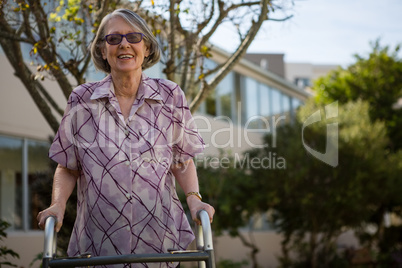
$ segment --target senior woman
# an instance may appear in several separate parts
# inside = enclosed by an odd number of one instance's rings
[[[149,78],[142,71],[160,60],[160,51],[158,43],[144,20],[131,10],[119,9],[106,16],[102,21],[91,48],[92,59],[96,67],[110,75],[100,81],[83,84],[74,89],[69,98],[66,110],[59,129],[51,146],[49,156],[59,164],[54,175],[51,206],[38,214],[39,227],[43,228],[46,216],[54,215],[57,219],[56,231],[60,231],[67,201],[77,183],[77,215],[68,249],[68,256],[74,256],[89,252],[96,256],[104,256],[141,253],[165,253],[172,249],[180,250],[186,249],[194,237],[176,192],[175,178],[185,193],[192,219],[196,221],[196,212],[201,209],[206,209],[212,222],[214,208],[201,201],[196,170],[192,157],[203,150],[204,145],[191,116],[183,93],[177,84],[167,80]],[[160,265],[173,267],[177,264],[165,263]],[[142,263],[141,267],[151,266]]]

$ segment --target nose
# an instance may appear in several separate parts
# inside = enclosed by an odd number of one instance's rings
[[[122,46],[128,46],[130,44],[127,40],[127,37],[125,36],[124,35],[120,44]]]

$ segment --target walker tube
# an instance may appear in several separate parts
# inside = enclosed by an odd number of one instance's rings
[[[209,216],[205,210],[201,210],[197,214],[198,219],[202,222],[201,226],[198,226],[197,235],[197,247],[200,251],[198,252],[174,254],[165,253],[161,254],[133,254],[113,256],[101,256],[85,258],[55,258],[56,252],[56,235],[55,230],[56,218],[50,217],[46,219],[44,252],[42,266],[43,268],[54,267],[70,267],[79,266],[102,265],[112,264],[131,263],[158,262],[177,262],[198,261],[201,268],[216,268],[214,256],[212,234]]]
[[[45,219],[45,228],[44,235],[45,239],[44,242],[43,263],[43,268],[47,268],[49,264],[50,258],[51,260],[54,256],[56,251],[56,235],[55,230],[56,218],[52,216],[49,217]]]
[[[213,247],[212,231],[211,228],[210,219],[208,214],[205,210],[201,210],[197,213],[197,217],[200,219],[203,233],[203,243],[204,241],[203,249],[209,256],[206,266],[208,268],[215,268],[215,259]]]

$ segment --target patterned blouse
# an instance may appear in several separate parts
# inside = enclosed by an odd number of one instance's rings
[[[50,158],[67,168],[80,171],[77,187],[77,216],[68,248],[69,257],[89,252],[96,256],[106,256],[126,254],[157,253],[166,253],[170,249],[182,250],[186,248],[194,238],[191,228],[176,193],[174,177],[170,169],[171,164],[187,161],[203,150],[204,144],[198,132],[188,107],[184,94],[178,85],[168,80],[149,78],[144,74],[129,116],[125,121],[119,106],[110,75],[98,82],[87,83],[76,87],[70,96],[64,116],[49,152]],[[173,267],[177,264],[141,264],[133,267]]]

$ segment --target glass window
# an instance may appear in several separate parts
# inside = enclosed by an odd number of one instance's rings
[[[272,116],[278,117],[283,111],[282,98],[282,94],[277,90],[273,88],[271,90],[271,94],[272,112]]]
[[[41,189],[41,183],[47,178],[48,180],[51,175],[50,168],[51,161],[48,157],[49,143],[45,142],[28,140],[28,187],[27,191],[28,197],[28,227],[30,229],[38,229],[36,217],[40,210],[42,210],[44,206],[48,206],[51,200],[43,200],[44,196],[39,193],[45,189]],[[51,187],[52,186],[48,185],[48,191],[51,192]]]
[[[295,98],[291,98],[291,116],[290,114],[291,118],[290,117],[291,121],[291,122],[295,122],[297,114],[297,112],[298,108],[304,103],[300,100]]]
[[[298,87],[303,88],[311,86],[311,80],[309,78],[303,77],[296,77],[294,80],[294,82]]]
[[[232,109],[234,101],[233,96],[234,96],[233,91],[234,93],[234,76],[232,72],[227,75],[217,87],[216,90],[216,97],[217,115],[220,116],[226,116],[230,118],[232,118]]]
[[[259,98],[260,104],[260,108],[261,106],[260,113],[261,115],[267,118],[269,117],[271,113],[270,108],[271,110],[271,104],[270,89],[267,85],[261,84],[260,85],[260,100]]]
[[[283,113],[282,113],[285,117],[285,122],[290,122],[291,118],[291,100],[290,96],[286,95],[287,94],[282,94],[282,97]]]
[[[297,110],[302,104],[302,101],[298,99],[294,98],[292,98],[292,108],[293,110]]]
[[[49,143],[43,142],[4,136],[0,136],[0,217],[11,224],[10,230],[25,230],[23,231],[38,229],[36,218],[38,212],[45,206],[49,206],[50,200],[43,200],[43,195],[39,196],[38,190],[43,191],[42,187],[35,186],[39,180],[45,178],[49,179],[50,173],[50,162],[48,155]],[[51,193],[51,186],[47,182],[48,190]],[[40,202],[45,204],[40,206]],[[24,159],[27,160],[24,165]]]
[[[22,169],[22,158],[23,140],[4,136],[0,136],[0,217],[4,220],[11,224],[10,228],[15,230],[22,229],[22,202],[21,198],[22,194],[22,181],[21,177]]]
[[[244,79],[243,98],[243,107],[244,113],[243,124],[247,124],[246,128],[259,128],[259,123],[257,117],[259,114],[259,93],[258,84],[256,80],[247,77]]]

